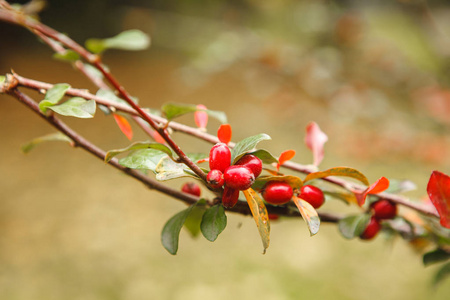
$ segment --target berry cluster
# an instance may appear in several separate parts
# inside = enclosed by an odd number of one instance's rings
[[[282,205],[288,203],[294,195],[294,190],[288,183],[279,181],[269,181],[262,190],[262,195],[265,201],[270,204],[275,205]],[[310,185],[304,185],[298,193],[298,197],[306,201],[312,205],[316,209],[322,206],[325,200],[323,192],[318,188],[314,186]]]
[[[385,199],[381,199],[371,204],[370,206],[372,213],[371,219],[363,233],[359,237],[364,240],[368,240],[373,239],[377,235],[381,228],[380,222],[383,220],[393,219],[397,214],[397,205],[390,201]]]
[[[239,196],[239,191],[246,190],[251,187],[255,180],[260,174],[262,170],[262,161],[256,156],[249,154],[245,155],[233,165],[231,165],[231,152],[228,146],[224,143],[218,143],[212,147],[210,151],[209,161],[210,171],[207,176],[207,182],[214,188],[220,188],[224,185],[224,191],[222,197],[222,203],[224,207],[231,208],[237,203]]]

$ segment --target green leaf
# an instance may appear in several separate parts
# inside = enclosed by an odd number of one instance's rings
[[[167,157],[167,154],[161,152],[161,151],[153,149],[146,149],[142,150],[138,150],[131,153],[126,157],[119,160],[119,164],[126,167],[133,169],[146,170],[150,170],[153,172],[155,172],[156,167],[160,161],[163,157]]]
[[[62,99],[66,92],[70,87],[70,85],[68,84],[63,83],[61,84],[56,84],[51,88],[48,90],[46,94],[44,99],[39,103],[39,108],[43,114],[46,112],[48,107],[55,105]]]
[[[181,163],[176,163],[169,157],[165,155],[160,161],[156,167],[155,170],[156,175],[156,179],[160,181],[164,181],[184,177],[188,177],[199,178],[194,174],[190,170],[185,164]]]
[[[48,108],[61,115],[74,117],[81,118],[91,118],[94,116],[96,109],[96,104],[94,100],[86,100],[80,97],[74,97],[63,103],[59,105],[50,106]]]
[[[200,227],[203,235],[208,241],[214,242],[217,238],[220,233],[224,230],[227,224],[227,219],[224,208],[221,204],[217,204],[207,210],[203,216]]]
[[[192,237],[196,237],[199,235],[202,218],[206,210],[205,203],[207,202],[203,199],[202,198],[192,210],[190,214],[188,216],[184,224],[184,228],[188,230],[192,236]]]
[[[446,263],[448,264],[444,264],[438,271],[433,279],[433,285],[436,286],[439,284],[450,275],[450,263]]]
[[[278,163],[278,159],[274,157],[271,153],[266,150],[262,149],[260,149],[250,153],[251,154],[259,158],[265,164]]]
[[[6,76],[0,75],[0,85],[4,83],[6,80]]]
[[[402,193],[418,189],[415,183],[409,180],[405,180],[389,179],[390,184],[388,188],[384,191],[387,193],[396,193],[394,194]]]
[[[172,157],[172,151],[166,146],[162,144],[154,142],[136,142],[125,148],[113,150],[108,151],[105,157],[105,162],[109,162],[112,158],[124,152],[135,150],[144,149],[153,149],[158,150]]]
[[[360,181],[366,185],[369,185],[368,179],[362,173],[355,169],[347,167],[335,167],[337,168],[332,168],[324,171],[316,172],[308,174],[304,180],[304,182],[310,181],[314,179],[318,179],[330,176],[343,176],[350,177],[356,179]]]
[[[360,236],[364,231],[370,221],[371,216],[369,215],[371,214],[361,214],[359,215],[351,216],[341,219],[338,223],[338,228],[343,237],[347,239],[352,239],[352,238]]]
[[[426,266],[436,263],[448,260],[449,258],[450,260],[450,252],[444,250],[440,248],[437,249],[432,251],[425,254],[424,253],[423,260],[423,264]]]
[[[259,134],[254,136],[248,137],[238,142],[232,150],[232,159],[233,164],[236,162],[244,155],[248,152],[254,149],[258,143],[264,140],[269,140],[272,138],[268,135],[263,133],[264,134]]]
[[[100,53],[108,49],[133,50],[131,51],[143,50],[148,48],[150,44],[150,39],[148,35],[139,30],[134,29],[122,32],[115,36],[110,38],[102,39],[88,39],[85,44],[87,49],[94,53]]]
[[[51,134],[36,138],[25,144],[21,146],[21,148],[22,152],[26,154],[28,153],[35,147],[39,144],[43,142],[52,141],[62,141],[70,143],[74,143],[73,142],[70,138],[63,134],[59,132]]]
[[[113,91],[104,89],[99,89],[95,95],[106,100],[108,100],[112,102],[119,103],[125,105],[130,106],[126,101],[118,97]],[[137,100],[137,98],[132,97],[132,99],[135,103],[139,102]]]
[[[199,111],[204,111],[210,116],[216,119],[222,123],[227,123],[227,118],[225,113],[220,111],[214,111],[206,109],[206,110],[202,109],[198,109],[196,105],[188,104],[167,103],[162,106],[161,110],[169,121],[175,118],[185,114],[194,112]]]
[[[318,233],[320,226],[320,219],[317,212],[316,211],[313,206],[306,201],[302,199],[295,196],[294,195],[293,200],[295,204],[299,210],[304,220],[305,221],[310,232],[310,236],[312,236]]]
[[[195,203],[188,208],[178,213],[168,220],[164,226],[161,235],[161,241],[164,247],[170,254],[174,255],[178,252],[179,235],[182,228],[187,218],[197,203]]]
[[[276,176],[268,175],[266,176],[261,176],[257,178],[255,182],[252,186],[253,189],[257,190],[261,190],[267,183],[272,181],[285,182],[289,184],[292,188],[297,189],[302,187],[303,186],[303,182],[302,181],[299,177],[290,175]]]
[[[63,61],[72,62],[76,61],[80,59],[80,55],[76,52],[72,50],[67,49],[62,53],[55,53],[53,56],[55,59]]]
[[[268,213],[267,209],[264,203],[257,193],[252,189],[250,189],[243,191],[251,211],[259,232],[263,245],[263,254],[265,254],[266,250],[269,246],[270,240],[270,225]]]

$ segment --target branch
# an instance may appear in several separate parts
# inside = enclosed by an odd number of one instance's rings
[[[109,71],[102,63],[100,55],[93,54],[67,36],[29,17],[14,10],[7,9],[0,7],[0,20],[2,20],[14,24],[24,26],[34,33],[41,37],[45,36],[59,42],[66,47],[76,52],[84,59],[98,69],[103,74],[105,78],[114,88],[120,95],[152,128],[156,130],[178,156],[181,162],[188,166],[193,172],[206,182],[206,175],[195,163],[190,160],[182,150],[175,142],[164,127],[160,127],[140,106],[133,101],[130,95],[126,90]],[[50,43],[46,41],[44,37],[44,42]]]
[[[83,98],[89,100],[93,99],[98,103],[118,110],[134,116],[139,116],[136,112],[128,106],[118,103],[112,102],[92,94],[85,90],[70,88],[66,93],[69,95]],[[422,204],[413,202],[400,195],[385,193],[381,193],[375,196],[386,199],[414,210],[426,215],[439,218],[439,215],[431,208]],[[181,132],[203,140],[213,144],[220,142],[216,136],[201,131],[196,128],[191,127],[175,122],[171,121],[168,126],[175,131]],[[53,85],[23,77],[15,73],[14,76],[20,86],[38,90],[49,90]],[[337,177],[327,177],[322,179],[324,180],[348,190],[353,192],[362,191],[367,187],[349,182]],[[283,164],[282,167],[306,174],[314,172],[310,167],[289,161]],[[167,120],[161,117],[151,114],[145,113],[160,124],[165,126],[167,124]],[[229,146],[233,148],[235,143],[230,142]]]
[[[106,152],[96,146],[78,134],[53,114],[46,116],[41,113],[37,104],[28,96],[15,88],[5,92],[14,97],[33,111],[49,123],[58,130],[70,138],[74,142],[74,146],[81,148],[92,154],[102,160],[105,158]],[[142,173],[138,171],[124,167],[118,163],[118,159],[113,159],[108,163],[117,169],[138,180],[151,189],[154,189],[189,204],[193,204],[199,200],[199,198],[168,187],[146,176]]]

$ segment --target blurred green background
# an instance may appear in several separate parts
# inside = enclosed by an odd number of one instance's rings
[[[359,169],[373,181],[382,176],[394,179],[411,179],[419,189],[406,194],[417,201],[425,196],[425,187],[432,169],[450,173],[450,89],[450,7],[446,1],[301,1],[285,0],[205,1],[54,1],[40,14],[42,21],[82,43],[88,38],[112,36],[125,29],[138,28],[152,36],[152,48],[141,52],[108,51],[103,59],[125,87],[147,107],[157,108],[167,101],[207,105],[211,109],[225,111],[234,130],[233,141],[262,132],[269,134],[273,140],[260,145],[276,155],[287,149],[296,149],[296,162],[308,164],[313,161],[303,142],[306,124],[315,120],[329,136],[321,169],[345,165]],[[178,255],[170,256],[161,245],[159,236],[165,221],[186,206],[161,194],[150,191],[86,153],[59,143],[43,144],[27,155],[20,153],[20,146],[33,138],[53,132],[52,128],[12,98],[0,95],[0,299],[238,299],[448,299],[450,288],[449,280],[434,289],[431,283],[437,267],[422,267],[421,255],[403,240],[380,236],[372,242],[349,241],[342,238],[334,225],[323,224],[318,235],[311,239],[302,219],[272,222],[271,246],[265,256],[252,218],[228,214],[228,227],[213,244],[201,237],[194,239],[182,230]],[[4,74],[11,69],[24,76],[52,83],[69,82],[73,87],[88,88],[94,93],[96,88],[67,64],[52,60],[52,52],[24,29],[0,23],[0,73]],[[125,147],[129,142],[118,130],[113,120],[98,113],[93,120],[64,119],[71,126],[106,150]],[[189,152],[208,152],[210,145],[176,133],[174,139]],[[321,210],[351,213],[358,209],[330,199]],[[212,119],[207,130],[214,134],[219,124]],[[193,116],[184,116],[179,121],[193,125]],[[185,181],[175,180],[168,183],[177,189]],[[136,140],[147,139],[135,128]]]

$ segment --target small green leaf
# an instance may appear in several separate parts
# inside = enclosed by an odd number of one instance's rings
[[[80,57],[78,53],[72,50],[67,49],[62,53],[55,53],[53,56],[55,59],[63,61],[72,62],[76,61],[80,59]]]
[[[440,248],[437,249],[432,251],[425,254],[424,254],[423,258],[423,262],[425,266],[444,261],[450,259],[450,252],[444,250]]]
[[[126,101],[118,97],[113,91],[104,89],[99,89],[95,95],[106,100],[108,100],[112,102],[119,103],[125,105],[130,106]],[[135,103],[137,103],[138,102],[136,98],[132,98]]]
[[[266,176],[261,176],[257,178],[255,182],[252,186],[253,189],[257,190],[261,190],[267,183],[272,181],[285,182],[289,184],[292,188],[297,189],[301,188],[303,186],[303,182],[302,181],[299,177],[290,175],[276,176],[268,175]]]
[[[347,239],[352,239],[352,238],[360,236],[364,231],[370,221],[371,216],[369,215],[371,214],[361,214],[359,215],[351,216],[341,219],[338,223],[338,228],[343,237]]]
[[[89,64],[85,63],[83,66],[87,73],[91,76],[98,79],[103,79],[104,77],[102,73],[95,67]]]
[[[440,268],[433,279],[433,285],[436,286],[442,282],[445,279],[450,276],[450,263],[446,263]]]
[[[260,149],[250,153],[251,154],[259,158],[265,164],[278,163],[278,159],[274,157],[271,153],[266,150],[262,149]]]
[[[161,152],[161,151],[153,149],[145,149],[141,150],[138,150],[131,153],[126,157],[120,159],[119,162],[120,165],[133,169],[146,170],[150,170],[153,172],[155,172],[156,167],[160,161],[163,157],[167,157],[167,154]]]
[[[388,188],[384,191],[387,193],[402,193],[418,189],[415,183],[409,180],[405,180],[389,179],[390,184]]]
[[[268,213],[267,209],[264,203],[257,193],[252,189],[250,189],[243,191],[251,211],[259,232],[263,245],[263,254],[265,254],[266,250],[269,246],[270,240],[270,225]]]
[[[188,177],[199,178],[195,175],[188,171],[190,170],[185,164],[181,163],[176,163],[169,157],[165,155],[160,161],[156,167],[155,170],[156,175],[156,179],[160,181],[164,181],[184,177]]]
[[[6,76],[0,75],[0,85],[4,83],[6,80]]]
[[[63,83],[61,84],[56,84],[51,88],[48,90],[46,94],[44,99],[39,103],[39,108],[43,114],[46,112],[48,107],[55,105],[62,99],[66,92],[70,87],[70,85],[68,84]]]
[[[161,241],[164,247],[170,254],[175,255],[178,249],[179,237],[180,232],[187,218],[197,203],[195,203],[188,208],[178,213],[168,220],[164,226],[161,235]]]
[[[73,142],[70,138],[63,134],[59,132],[51,134],[36,138],[25,144],[21,147],[22,152],[25,154],[29,153],[31,150],[39,144],[43,142],[52,141],[62,141],[70,143],[74,143]]]
[[[238,142],[232,150],[232,159],[233,164],[236,162],[244,155],[248,152],[254,149],[258,143],[264,140],[269,140],[272,138],[268,135],[263,133],[264,134],[259,134],[254,136],[248,137]]]
[[[158,150],[172,157],[172,151],[166,146],[162,144],[153,142],[136,142],[125,148],[113,150],[108,151],[105,157],[105,162],[109,162],[112,158],[124,152],[135,150],[144,149],[153,149]]]
[[[310,181],[314,179],[318,179],[330,176],[343,176],[350,177],[356,179],[360,181],[366,185],[370,185],[365,175],[362,174],[362,173],[355,169],[347,167],[335,167],[337,168],[332,168],[324,171],[316,172],[308,174],[304,180],[304,182]]]
[[[198,109],[196,105],[186,104],[171,103],[167,103],[162,106],[161,110],[169,121],[175,118],[185,114],[194,112],[199,111],[204,111],[210,116],[216,119],[222,123],[227,123],[226,114],[222,112],[218,111],[206,110],[202,109]]]
[[[294,195],[293,200],[303,218],[306,223],[310,233],[310,237],[318,233],[320,226],[320,219],[317,212],[311,204],[304,200],[295,196]]]
[[[63,103],[59,105],[50,106],[48,108],[61,115],[74,117],[81,118],[91,118],[94,116],[96,109],[96,104],[94,100],[86,100],[80,97],[74,97]]]
[[[196,237],[199,235],[200,231],[200,226],[202,219],[203,216],[206,210],[205,203],[207,202],[203,199],[202,198],[192,210],[190,214],[188,216],[184,224],[184,228],[188,230],[188,232],[193,236],[191,237]]]
[[[203,216],[200,227],[203,235],[208,241],[214,242],[217,238],[220,233],[224,230],[227,224],[227,219],[224,208],[221,204],[217,204],[207,210]]]
[[[139,30],[134,29],[122,32],[115,36],[110,38],[102,39],[88,39],[85,44],[86,48],[94,53],[100,53],[108,49],[112,49],[129,50],[134,51],[147,49],[150,44],[150,39],[148,35]]]

